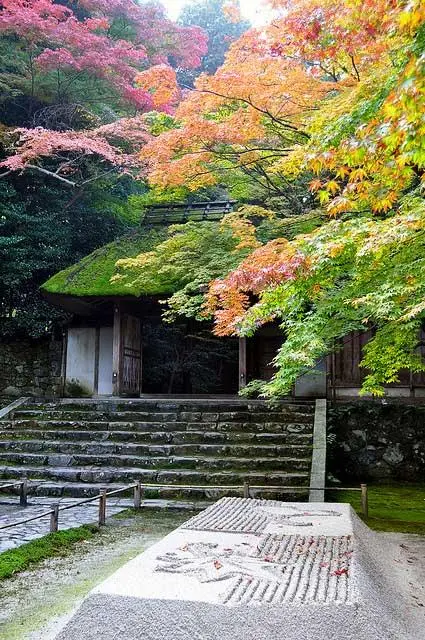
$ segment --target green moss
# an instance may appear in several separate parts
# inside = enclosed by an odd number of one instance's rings
[[[369,505],[369,517],[365,522],[371,528],[378,531],[389,531],[405,533],[412,533],[425,535],[425,485],[376,485],[368,487]],[[350,503],[361,518],[360,492],[350,491],[328,491],[326,497],[327,501]]]
[[[166,228],[156,229],[148,229],[144,228],[130,233],[105,246],[98,249],[83,259],[78,263],[56,274],[41,287],[43,291],[53,294],[62,294],[76,296],[110,296],[131,295],[135,296],[168,293],[168,291],[149,290],[148,286],[143,292],[134,286],[127,287],[121,282],[111,282],[111,278],[116,274],[115,263],[120,259],[134,257],[143,252],[149,251],[166,237],[167,232]]]
[[[26,570],[32,565],[51,557],[63,555],[72,548],[75,544],[92,537],[99,529],[92,525],[86,525],[77,528],[61,531],[47,535],[41,538],[22,545],[17,548],[0,553],[0,580],[6,579],[19,572]]]

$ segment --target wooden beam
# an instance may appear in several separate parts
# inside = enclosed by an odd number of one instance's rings
[[[247,340],[245,337],[239,339],[239,390],[243,389],[247,384]]]
[[[112,375],[112,387],[114,396],[119,396],[121,391],[121,355],[122,351],[121,346],[121,311],[119,303],[115,303],[114,306],[113,333],[113,352]]]

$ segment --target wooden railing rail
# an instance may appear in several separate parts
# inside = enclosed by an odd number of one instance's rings
[[[135,508],[141,508],[141,500],[143,493],[142,487],[140,481],[136,483],[108,492],[106,490],[95,496],[70,504],[62,506],[58,504],[53,505],[49,510],[24,519],[3,525],[0,525],[0,531],[22,525],[45,517],[50,516],[50,532],[54,532],[58,531],[59,517],[60,512],[80,506],[94,501],[99,500],[99,514],[98,521],[99,525],[104,525],[106,518],[106,499],[111,496],[119,494],[133,489],[134,493],[134,498],[133,503]],[[27,482],[23,481],[19,483],[12,483],[8,485],[0,486],[2,488],[9,488],[19,486],[24,486],[27,491]]]
[[[349,491],[361,491],[361,506],[364,517],[368,519],[368,490],[367,485],[363,484],[359,487],[303,487],[286,485],[282,486],[266,485],[252,485],[246,482],[242,485],[199,485],[193,486],[187,485],[143,483],[139,482],[110,491],[103,490],[100,494],[74,503],[62,506],[55,504],[49,510],[25,519],[4,525],[0,525],[0,531],[22,525],[45,517],[50,516],[50,532],[58,532],[60,512],[99,500],[98,513],[98,526],[104,526],[106,519],[106,512],[107,498],[124,492],[133,490],[133,500],[134,508],[140,509],[145,489],[150,488],[162,489],[166,488],[177,489],[207,489],[211,490],[224,489],[242,491],[245,498],[251,498],[251,490],[257,489],[293,492],[307,492],[312,489],[316,490]],[[27,480],[16,483],[12,483],[8,485],[0,485],[0,489],[4,489],[19,486],[21,487],[21,496],[27,497]]]
[[[28,483],[27,479],[23,479],[23,480],[16,482],[5,484],[0,484],[0,491],[13,488],[19,487],[20,506],[26,507],[27,505],[28,487]]]

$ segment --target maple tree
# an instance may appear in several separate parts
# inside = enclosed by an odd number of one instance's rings
[[[195,27],[180,27],[166,18],[163,7],[153,2],[142,6],[131,0],[113,0],[106,2],[82,0],[69,4],[56,3],[52,0],[3,0],[0,15],[0,36],[17,36],[25,52],[27,73],[33,85],[38,73],[54,71],[57,78],[56,89],[58,101],[66,99],[71,90],[72,83],[83,73],[107,83],[122,98],[142,110],[148,110],[154,106],[149,89],[135,86],[134,81],[137,71],[156,64],[162,70],[172,57],[177,65],[191,69],[200,65],[200,58],[206,50],[206,39],[201,30]],[[83,9],[83,18],[77,13]]]
[[[131,0],[56,2],[52,0],[3,0],[0,12],[0,37],[16,49],[19,73],[7,76],[11,102],[24,91],[26,115],[23,127],[14,130],[8,145],[9,155],[0,163],[6,172],[29,169],[43,172],[70,185],[82,183],[93,176],[83,175],[89,158],[125,171],[136,166],[136,155],[125,152],[128,147],[140,146],[150,137],[139,116],[119,122],[126,111],[139,114],[155,109],[165,112],[174,109],[181,95],[172,64],[189,68],[199,66],[202,56],[206,51],[206,35],[196,26],[184,27],[167,20],[163,6],[153,3],[140,5]],[[106,105],[112,100],[114,111],[105,116]],[[37,126],[27,126],[32,116]],[[77,173],[77,179],[68,179],[71,173]],[[106,126],[102,123],[112,121],[116,123]]]
[[[337,4],[324,0],[286,2],[282,0],[271,0],[270,4],[281,13],[261,35],[255,29],[242,37],[231,49],[224,64],[213,77],[200,77],[193,92],[179,106],[174,124],[145,146],[142,157],[149,162],[151,183],[165,187],[185,185],[194,190],[205,184],[226,183],[223,174],[230,172],[235,181],[240,171],[257,171],[264,183],[282,188],[286,181],[309,176],[310,188],[329,219],[316,230],[288,240],[279,228],[273,240],[256,248],[229,273],[211,283],[203,313],[214,317],[216,334],[248,336],[272,320],[279,322],[287,338],[275,359],[276,374],[268,384],[258,380],[247,388],[266,396],[287,394],[297,377],[314,367],[317,361],[338,346],[338,341],[353,330],[373,330],[373,337],[365,348],[362,365],[368,369],[362,392],[383,395],[385,384],[397,381],[400,369],[425,370],[425,365],[418,351],[418,337],[425,315],[424,243],[425,217],[423,182],[425,159],[423,112],[424,104],[425,7],[419,0],[346,1]]]
[[[225,175],[237,165],[238,170],[273,193],[282,194],[282,188],[265,168],[279,157],[285,156],[294,143],[307,139],[308,135],[299,125],[306,110],[315,109],[315,102],[329,92],[329,85],[310,76],[301,65],[286,63],[270,55],[266,44],[258,45],[254,32],[248,32],[230,48],[223,66],[212,76],[201,75],[195,83],[195,89],[178,105],[174,121],[169,128],[142,150],[142,160],[148,162],[150,182],[163,188],[184,185],[193,191],[225,181]]]
[[[253,185],[260,185],[266,193],[280,195],[287,193],[291,185],[280,159],[285,158],[296,143],[303,144],[310,138],[309,126],[311,119],[328,95],[354,87],[377,59],[381,62],[389,53],[390,48],[384,39],[376,37],[378,28],[386,24],[386,2],[375,4],[372,11],[359,4],[354,11],[350,3],[336,4],[326,0],[300,1],[294,3],[276,2],[271,4],[283,11],[283,17],[274,19],[271,26],[262,30],[250,29],[229,50],[224,65],[212,76],[201,76],[195,84],[195,88],[179,106],[174,125],[157,142],[153,141],[142,151],[142,157],[150,163],[150,177],[152,184],[166,187],[184,184],[193,191],[205,185],[223,183],[232,188],[245,175]],[[237,10],[236,4],[229,3],[230,9]]]
[[[142,118],[122,118],[116,122],[85,131],[54,131],[41,128],[29,129],[14,129],[10,137],[18,140],[13,142],[14,153],[0,162],[0,169],[5,169],[0,178],[7,176],[13,172],[28,169],[36,171],[52,177],[70,186],[84,185],[86,181],[91,181],[106,171],[117,168],[122,172],[140,168],[138,161],[138,151],[141,145],[148,141],[151,137]],[[85,172],[87,159],[94,157],[97,161],[95,174]],[[44,159],[48,160],[48,166],[36,163]]]
[[[68,266],[139,220],[139,214],[133,207],[131,198],[144,192],[144,185],[133,178],[141,169],[137,154],[140,148],[150,137],[141,114],[152,109],[172,110],[179,98],[174,68],[196,68],[206,50],[206,36],[199,28],[178,25],[167,19],[164,8],[155,2],[138,3],[132,0],[1,0],[0,5],[0,173],[3,201],[0,229],[0,248],[2,256],[2,286],[0,292],[1,335],[11,337],[15,335],[37,337],[49,333],[64,314],[54,309],[40,296],[39,287],[55,270]]]
[[[266,395],[286,393],[298,375],[313,367],[318,360],[335,348],[338,340],[351,331],[373,328],[375,335],[365,348],[362,365],[369,370],[362,392],[383,395],[383,384],[397,381],[400,368],[425,371],[425,365],[417,350],[419,330],[424,318],[424,203],[422,181],[425,159],[423,151],[423,57],[425,49],[425,13],[420,3],[387,2],[382,4],[386,11],[380,32],[387,41],[381,44],[376,36],[376,50],[394,47],[392,65],[386,65],[382,54],[375,56],[375,48],[364,63],[369,77],[346,89],[323,106],[323,111],[311,124],[311,140],[302,148],[298,147],[281,163],[280,170],[299,171],[309,168],[318,174],[311,186],[330,215],[343,218],[325,224],[317,231],[279,246],[278,256],[273,243],[262,248],[223,280],[213,283],[209,296],[209,310],[216,313],[217,331],[221,334],[251,335],[257,328],[273,319],[279,320],[287,338],[276,358],[277,374],[269,384],[257,383],[253,387]],[[354,8],[355,21],[360,4],[346,3],[348,10]],[[363,5],[361,10],[374,12],[377,6]],[[377,76],[381,78],[381,91],[376,91]],[[252,293],[258,301],[252,304]]]

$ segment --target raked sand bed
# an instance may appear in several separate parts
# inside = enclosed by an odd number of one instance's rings
[[[385,541],[362,523],[348,505],[315,503],[305,504],[234,498],[224,498],[194,517],[119,570],[89,594],[58,638],[62,640],[120,639],[169,640],[385,640],[425,640],[425,629],[409,613],[406,590],[392,569]]]

